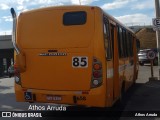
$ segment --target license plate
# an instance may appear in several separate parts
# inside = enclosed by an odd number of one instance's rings
[[[62,99],[62,97],[60,96],[47,95],[46,98],[48,101],[61,101]]]

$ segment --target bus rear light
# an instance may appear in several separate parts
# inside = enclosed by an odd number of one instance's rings
[[[20,82],[20,78],[17,76],[15,76],[15,82],[18,83]]]
[[[102,76],[103,78],[102,71],[102,64],[100,60],[99,60],[95,57],[93,58],[92,69],[92,75],[91,84],[91,88],[95,88],[98,87],[102,85]]]
[[[93,83],[96,87],[99,83],[99,80],[93,80]]]
[[[101,72],[99,71],[94,71],[93,73],[93,77],[96,78],[100,78],[101,76]]]
[[[101,69],[101,65],[97,63],[93,65],[94,70],[100,70]]]
[[[21,85],[21,80],[19,67],[15,64],[14,65],[14,70],[15,82],[20,85]]]
[[[21,79],[20,75],[15,75],[15,83],[21,85]]]

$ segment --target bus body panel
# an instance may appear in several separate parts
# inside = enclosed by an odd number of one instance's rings
[[[80,52],[82,51],[76,53],[66,52],[67,56],[39,56],[39,54],[48,52],[47,51],[47,50],[39,50],[33,49],[35,50],[29,49],[25,51],[27,64],[26,62],[26,72],[22,73],[21,76],[22,82],[22,87],[29,88],[39,89],[52,90],[89,90],[90,88],[90,84],[92,72],[92,62],[93,56],[92,58],[92,53],[87,50],[83,52]],[[78,56],[82,57],[87,58],[87,67],[81,68],[77,68],[72,66],[72,61],[73,57],[80,57]],[[31,84],[32,82],[32,81],[36,84]],[[81,50],[83,49],[78,49]]]
[[[80,9],[82,8],[76,9],[72,8],[68,9],[63,8],[59,10],[57,10],[57,9],[53,7],[48,10],[42,10],[44,11],[38,10],[40,11],[21,13],[18,20],[19,27],[18,25],[18,31],[17,42],[21,50],[22,49],[43,49],[48,48],[46,49],[66,48],[84,48],[89,47],[91,40],[92,42],[94,31],[94,8],[93,10],[89,7],[90,8]],[[70,23],[65,24],[65,14],[73,13],[74,15],[74,12],[84,12],[88,15],[86,17],[86,21],[84,24],[80,23],[76,25],[70,25]],[[70,20],[69,19],[70,15],[68,18],[66,15],[66,19]]]
[[[89,6],[85,9],[80,9],[82,8],[76,9],[71,8],[69,9],[57,9],[52,8],[41,11],[42,10],[32,12],[22,13],[18,20],[18,25],[19,23],[18,29],[17,42],[20,48],[25,53],[26,59],[26,72],[21,73],[22,87],[29,88],[41,89],[50,90],[90,90],[90,84],[92,73],[92,62],[93,58],[92,45],[94,30],[94,11]],[[64,25],[63,20],[65,13],[73,12],[71,13],[82,11],[87,12],[86,23],[82,25]],[[83,67],[73,67],[73,58],[79,57],[79,62],[84,62],[81,64],[88,64]],[[85,56],[85,61],[86,63],[82,60]],[[32,80],[33,82],[38,84],[31,84]]]
[[[99,107],[105,107],[106,105],[106,101],[105,94],[101,91],[104,91],[105,88],[102,86],[98,88],[94,89],[90,89],[92,90],[88,91],[88,95],[87,93],[86,95],[87,91],[50,91],[34,89],[29,89],[23,88],[19,85],[16,85],[15,88],[16,96],[16,100],[19,102],[24,102],[24,101],[28,102],[51,103],[63,104],[76,105],[92,106]],[[35,96],[34,99],[30,100],[26,100],[25,97],[24,92],[28,92],[32,93],[33,96]],[[63,99],[59,101],[51,100],[48,99],[48,96],[52,97],[53,96],[61,96],[62,98]],[[75,104],[75,102],[73,97],[79,98],[81,97],[85,97],[85,99],[83,100],[77,100]]]
[[[100,107],[111,106],[119,99],[121,95],[121,91],[123,82],[125,82],[125,86],[126,90],[129,86],[128,83],[133,83],[133,78],[135,73],[133,67],[135,64],[130,65],[130,62],[137,59],[135,57],[119,58],[118,49],[118,45],[117,24],[122,25],[116,20],[112,17],[104,13],[100,8],[96,7],[76,6],[67,7],[53,7],[36,10],[31,11],[23,13],[19,16],[18,22],[17,41],[18,46],[24,54],[26,63],[25,62],[26,71],[20,73],[21,81],[21,85],[15,84],[16,100],[20,102],[44,102],[48,103],[69,104],[91,106]],[[115,22],[114,27],[114,32],[113,34],[114,38],[112,47],[114,49],[112,53],[113,57],[110,61],[106,57],[106,50],[104,46],[104,28],[103,17],[105,14],[109,20],[111,24]],[[65,13],[72,12],[76,12],[79,11],[85,11],[87,14],[87,19],[85,24],[79,25],[64,25],[62,19]],[[95,57],[102,65],[102,83],[100,86],[93,88],[91,87],[93,80],[93,63]],[[83,58],[85,57],[87,62],[87,66],[83,67],[77,67],[73,66],[73,58],[77,58],[80,63],[84,64]],[[27,100],[25,96],[29,93],[32,97],[32,100]],[[61,100],[55,100],[51,97],[56,96],[61,97]],[[18,62],[23,60],[17,59],[16,61]],[[129,31],[126,27],[125,29]],[[134,45],[134,50],[136,49]]]

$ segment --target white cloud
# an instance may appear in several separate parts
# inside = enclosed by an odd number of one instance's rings
[[[23,4],[25,0],[17,0],[17,4],[22,5]]]
[[[117,1],[121,2],[120,1],[122,2],[125,1],[130,2],[139,1],[137,0],[114,0]]]
[[[39,0],[40,5],[41,4],[45,4],[43,3],[48,4],[53,3],[53,1],[51,0]]]
[[[40,6],[40,8],[52,6],[61,6],[66,5],[62,3],[58,3],[56,4],[52,4],[44,5]]]
[[[58,6],[66,4],[70,5],[69,4],[73,5],[72,4],[76,5],[75,4],[80,4],[79,2],[81,1],[82,6],[83,5],[91,4],[91,3],[95,1],[99,1],[99,0],[12,0],[14,1],[10,0],[5,0],[2,2],[0,2],[0,9],[1,9],[5,10],[10,8],[12,5],[12,7],[16,7],[18,11],[19,10],[20,11],[28,8],[29,7],[38,6],[42,7],[43,6],[47,7],[48,6]]]
[[[3,19],[7,22],[9,22],[13,21],[11,16],[3,16],[2,19]]]
[[[116,2],[104,4],[105,5],[101,6],[102,9],[107,10],[115,9],[120,8],[127,4],[128,2],[129,1],[125,1],[119,2],[121,1],[116,1]]]
[[[131,2],[138,1],[136,0],[115,0],[115,1],[111,3],[107,3],[101,6],[101,8],[105,10],[109,10],[121,8]]]
[[[6,4],[1,3],[0,5],[0,9],[5,10],[9,9],[10,7]]]
[[[29,5],[44,5],[42,6],[51,5],[56,5],[60,4],[60,5],[64,3],[70,2],[70,0],[31,0],[27,3],[29,3]]]
[[[132,4],[132,9],[139,9],[140,10],[145,9],[148,8],[146,9],[153,8],[154,8],[154,4],[153,0],[152,1],[151,3],[151,0],[146,0],[143,2],[139,2],[133,5]]]
[[[53,5],[52,6],[64,5],[66,3],[70,4],[73,5],[71,4],[76,5],[80,5],[80,2],[83,6],[84,5],[90,4],[95,1],[100,1],[98,0],[31,0],[29,1],[30,5],[40,5],[44,6],[48,5],[46,6],[51,5],[49,6]]]
[[[26,7],[22,5],[18,6],[17,5],[17,10],[22,10],[26,9]]]
[[[98,0],[71,0],[71,3],[77,5],[81,5],[79,4],[84,5],[91,4],[93,2]]]
[[[135,14],[127,15],[116,17],[114,17],[124,24],[129,25],[133,25],[131,24],[136,25],[137,23],[137,25],[141,24],[139,25],[145,25],[143,24],[148,25],[152,24],[151,23],[152,18],[144,14],[139,13]]]
[[[65,5],[79,5],[81,1],[81,4],[84,5],[88,5],[96,1],[100,1],[101,2],[102,0],[0,0],[0,11],[5,10],[11,9],[9,8],[12,7],[16,8],[17,12],[17,13],[28,10],[29,9],[34,9],[38,7],[56,6]],[[139,9],[139,10],[147,8],[153,8],[154,6],[154,0],[111,0],[113,1],[109,3],[108,0],[105,0],[102,2],[106,1],[106,4],[102,5],[101,8],[105,10],[112,10],[121,8],[126,7],[124,8],[129,7],[128,13],[130,14],[129,11],[129,10],[133,9],[131,10]],[[125,24],[145,24],[150,24],[152,19],[151,16],[147,16],[147,12],[146,14],[142,14],[138,13],[140,14],[137,14],[127,15],[115,17],[119,20]],[[9,15],[10,15],[10,13],[0,19],[0,23],[3,24],[4,21],[11,22],[12,20],[11,16],[6,16]],[[134,2],[137,1],[139,2]],[[126,13],[121,13],[124,14]],[[8,29],[10,28],[5,28]]]

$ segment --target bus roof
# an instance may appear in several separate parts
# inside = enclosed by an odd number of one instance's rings
[[[72,9],[70,8],[74,9],[73,8],[77,9],[81,9],[82,8],[83,9],[88,8],[95,7],[97,6],[92,6],[78,5],[67,5],[65,6],[54,6],[39,8],[35,9],[22,12],[23,13],[27,13],[25,14],[29,13],[42,11],[46,10],[47,12],[47,10],[56,9],[56,10],[61,9]]]
[[[42,11],[46,10],[45,11],[53,9],[58,9],[56,10],[61,9],[68,9],[73,8],[78,9],[93,8],[100,9],[103,13],[103,14],[109,18],[109,19],[113,21],[117,24],[131,32],[133,35],[134,33],[131,29],[127,27],[122,23],[109,14],[103,11],[100,7],[96,6],[92,6],[78,5],[69,5],[67,6],[53,6],[49,7],[39,8],[32,10],[25,11],[20,14],[24,14],[22,13],[28,14],[34,12],[38,12]]]

